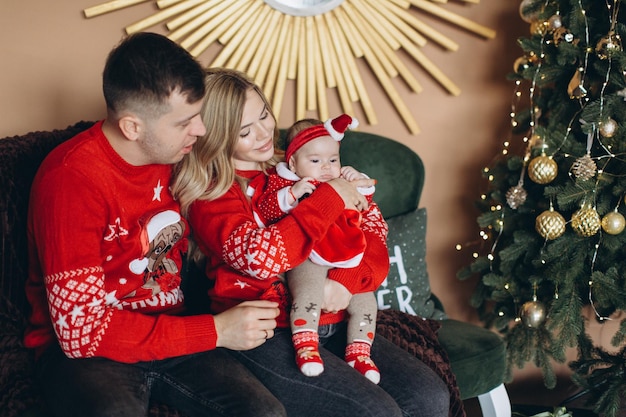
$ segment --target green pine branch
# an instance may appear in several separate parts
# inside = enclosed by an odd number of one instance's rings
[[[508,377],[512,376],[512,368],[531,362],[541,368],[546,386],[554,387],[556,380],[551,364],[565,361],[565,350],[575,345],[579,358],[570,364],[575,383],[591,391],[595,409],[608,417],[613,417],[626,387],[624,374],[626,335],[626,319],[622,320],[611,341],[614,347],[622,347],[622,351],[611,353],[592,343],[585,331],[584,309],[591,309],[601,322],[615,316],[617,311],[626,311],[626,232],[607,220],[614,213],[626,215],[626,57],[622,39],[626,40],[626,12],[618,9],[617,20],[612,20],[613,1],[581,0],[523,0],[520,15],[531,22],[531,35],[518,40],[521,57],[515,62],[515,72],[508,76],[525,95],[513,106],[511,142],[520,141],[496,158],[483,173],[489,188],[476,204],[481,213],[476,220],[482,232],[480,255],[458,273],[459,280],[479,275],[480,279],[471,300],[485,323],[501,332],[507,344]],[[565,218],[565,233],[549,241],[536,230],[536,218],[551,208]],[[536,183],[529,162],[541,155],[549,156],[557,165],[556,175],[545,183]],[[530,322],[521,306],[531,300],[544,305],[547,310],[545,317]],[[515,187],[521,187],[527,193],[524,199],[510,203],[508,193]],[[548,226],[555,231],[560,227],[556,223]],[[621,0],[615,6],[626,7]]]

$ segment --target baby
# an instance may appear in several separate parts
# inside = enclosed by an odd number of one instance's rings
[[[368,177],[350,166],[341,166],[339,152],[340,143],[346,129],[358,127],[358,120],[344,114],[325,123],[312,119],[306,119],[296,122],[288,131],[285,161],[278,164],[266,177],[260,176],[264,184],[252,182],[250,186],[254,191],[252,201],[256,219],[260,225],[271,224],[288,214],[301,200],[311,194],[319,184],[340,177],[350,181]],[[366,244],[361,227],[362,214],[359,210],[379,210],[372,200],[375,187],[360,190],[370,204],[369,208],[346,209],[327,233],[315,246],[308,260],[287,273],[287,283],[293,300],[290,316],[290,321],[297,365],[304,375],[317,376],[323,372],[324,366],[319,351],[319,340],[318,331],[325,279],[329,268],[354,268],[361,262]],[[377,385],[380,379],[380,372],[370,357],[370,348],[375,334],[377,305],[373,291],[352,294],[347,311],[349,317],[345,361]],[[355,282],[360,282],[360,276],[354,276]]]

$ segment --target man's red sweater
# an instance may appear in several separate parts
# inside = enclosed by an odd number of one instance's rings
[[[54,149],[44,161],[32,185],[28,225],[30,268],[26,288],[28,299],[32,306],[30,325],[25,335],[25,345],[36,349],[38,353],[57,340],[67,356],[72,358],[103,357],[127,363],[160,359],[199,352],[215,348],[217,337],[212,315],[182,317],[183,295],[180,289],[180,272],[187,247],[188,227],[169,191],[172,168],[168,165],[133,166],[124,161],[112,148],[102,131],[102,121]]]

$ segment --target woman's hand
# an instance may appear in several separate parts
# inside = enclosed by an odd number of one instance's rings
[[[342,198],[347,209],[353,209],[358,211],[362,211],[367,209],[369,205],[365,196],[358,192],[357,187],[370,187],[375,185],[376,181],[373,179],[361,179],[349,182],[342,178],[337,178],[328,182],[339,195]]]
[[[214,316],[215,325],[217,334],[217,347],[223,347],[235,350],[248,350],[257,347],[265,342],[269,338],[273,337],[276,326],[276,318],[279,314],[278,303],[265,300],[257,300],[255,301],[246,301],[221,313]]]
[[[351,299],[352,295],[347,288],[338,282],[327,278],[324,284],[324,299],[322,305],[322,310],[326,312],[336,313],[337,311],[344,310],[347,308]]]

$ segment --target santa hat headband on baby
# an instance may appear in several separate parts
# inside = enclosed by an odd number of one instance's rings
[[[321,136],[330,136],[338,142],[343,139],[345,131],[349,129],[355,129],[359,123],[357,119],[345,114],[343,114],[335,118],[328,120],[323,124],[312,126],[301,131],[294,137],[288,146],[285,155],[285,160],[289,161],[291,157],[297,150],[310,141]]]

